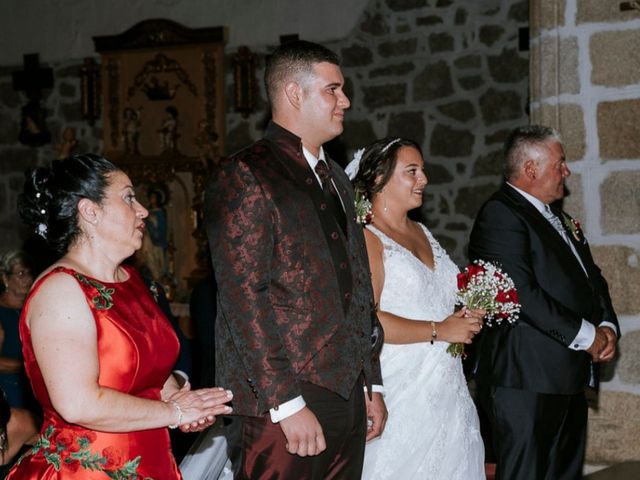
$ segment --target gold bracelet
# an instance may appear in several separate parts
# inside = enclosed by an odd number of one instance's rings
[[[433,321],[431,321],[431,337],[430,342],[433,346],[435,340],[437,339],[437,334],[436,323]]]

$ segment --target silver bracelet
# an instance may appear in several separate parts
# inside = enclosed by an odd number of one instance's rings
[[[170,429],[174,429],[178,428],[178,426],[182,424],[183,417],[183,413],[180,407],[176,401],[174,400],[164,400],[164,402],[170,404],[174,407],[178,414],[178,421],[176,424],[172,424],[168,425],[169,430]]]

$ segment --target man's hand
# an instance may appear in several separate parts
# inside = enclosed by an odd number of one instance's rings
[[[613,359],[616,349],[617,338],[614,332],[608,327],[596,327],[596,334],[592,345],[586,350],[592,357],[592,362],[607,362]]]
[[[366,393],[365,393],[367,416],[367,426],[368,424],[366,442],[381,435],[385,426],[387,418],[387,411],[382,394],[378,392],[373,392],[371,401]]]
[[[292,454],[296,454],[302,457],[318,455],[326,449],[326,444],[322,428],[315,415],[306,405],[302,410],[280,421],[279,423],[287,440],[287,451]]]
[[[598,327],[597,330],[601,330],[607,338],[607,344],[603,350],[600,353],[599,362],[607,362],[611,361],[614,357],[616,352],[617,344],[617,337],[615,332],[610,328],[606,326],[602,327]]]

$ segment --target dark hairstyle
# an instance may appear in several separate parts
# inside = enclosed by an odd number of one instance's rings
[[[358,173],[352,181],[355,191],[371,201],[373,194],[380,192],[390,179],[394,171],[397,161],[397,154],[401,147],[411,147],[416,149],[422,156],[422,151],[419,145],[415,142],[411,140],[398,137],[387,137],[373,143],[366,147],[360,160],[359,164]],[[379,177],[380,181],[375,183]]]
[[[27,171],[23,191],[18,200],[19,213],[25,223],[35,228],[36,232],[45,237],[49,245],[59,254],[64,254],[81,233],[78,220],[78,204],[81,199],[86,198],[98,204],[102,204],[109,182],[109,175],[120,170],[112,163],[103,157],[93,154],[79,154],[60,161],[53,161],[50,168],[41,167]]]
[[[529,156],[529,149],[538,147],[546,143],[550,140],[560,141],[560,137],[557,131],[551,127],[536,125],[517,127],[509,135],[505,142],[503,149],[505,161],[504,170],[504,176],[507,181],[517,177],[523,164]]]
[[[301,74],[307,74],[312,72],[314,64],[324,62],[330,63],[336,65],[340,65],[340,59],[336,53],[319,44],[301,40],[291,41],[280,46],[267,58],[264,79],[267,95],[272,107],[276,93],[281,85],[299,76]]]

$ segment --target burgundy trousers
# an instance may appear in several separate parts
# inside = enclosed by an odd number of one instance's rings
[[[255,480],[284,480],[359,479],[361,475],[364,453],[366,430],[366,411],[362,381],[358,380],[351,393],[350,397],[346,400],[335,393],[321,387],[308,383],[301,383],[302,394],[308,407],[316,416],[321,424],[328,448],[319,455],[302,457],[288,453],[286,449],[286,438],[279,425],[272,423],[268,414],[262,417],[243,417],[240,437],[241,461],[242,465],[236,478]]]

